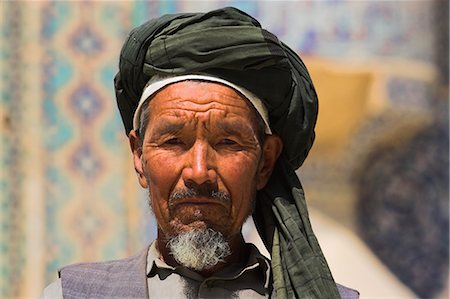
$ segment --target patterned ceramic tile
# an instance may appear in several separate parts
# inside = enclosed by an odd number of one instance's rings
[[[99,260],[123,257],[135,252],[155,237],[155,224],[147,204],[147,193],[140,190],[134,176],[126,138],[115,103],[112,80],[116,72],[120,48],[129,30],[152,17],[182,11],[202,11],[228,5],[234,5],[257,17],[265,27],[279,35],[281,39],[301,53],[341,59],[356,59],[388,57],[413,59],[427,62],[435,61],[433,26],[437,20],[433,19],[432,5],[425,1],[162,1],[111,2],[81,1],[34,1],[26,2],[2,2],[1,58],[1,79],[1,120],[0,229],[0,297],[28,296],[36,298],[38,289],[56,278],[56,270],[63,265],[84,260]],[[415,82],[394,80],[387,87],[393,101],[405,105],[424,106],[430,86],[418,86]],[[33,214],[28,209],[30,197],[25,196],[32,181],[30,173],[38,173],[43,183],[34,200],[42,200],[43,209]],[[39,241],[43,233],[45,247],[43,260],[33,264],[33,256],[27,245]],[[33,165],[24,165],[22,156],[31,150],[40,159]],[[28,114],[37,119],[37,135],[29,136]],[[28,223],[40,223],[44,232],[40,234],[26,233]],[[38,101],[39,110],[27,111],[30,101]],[[30,274],[45,278],[36,286]],[[32,24],[39,34],[29,37]],[[30,69],[34,71],[35,76],[30,76]],[[33,288],[21,287],[34,284]]]

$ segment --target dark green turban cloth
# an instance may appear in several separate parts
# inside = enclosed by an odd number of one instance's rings
[[[270,252],[274,287],[277,298],[340,298],[337,288],[310,224],[303,190],[295,172],[305,159],[314,140],[314,127],[316,122],[318,106],[317,96],[307,69],[297,54],[266,30],[254,19],[245,13],[234,8],[225,8],[205,13],[189,13],[165,15],[141,25],[131,31],[121,51],[119,71],[115,78],[115,86],[117,101],[127,134],[132,130],[132,118],[145,85],[155,75],[208,74],[222,78],[245,88],[257,95],[267,107],[272,131],[281,137],[284,145],[283,152],[266,187],[258,192],[255,210],[253,215],[258,231]]]

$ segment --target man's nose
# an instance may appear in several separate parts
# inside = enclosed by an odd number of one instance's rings
[[[217,177],[217,173],[215,167],[214,159],[214,155],[210,146],[210,145],[205,142],[196,142],[191,148],[186,167],[183,170],[182,177],[185,182],[192,182],[200,185],[204,183],[216,183]]]

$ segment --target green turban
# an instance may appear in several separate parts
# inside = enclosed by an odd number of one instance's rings
[[[189,13],[165,15],[147,22],[131,31],[121,51],[119,70],[115,78],[115,87],[117,101],[127,135],[133,128],[133,116],[145,85],[155,75],[177,75],[197,73],[207,74],[227,80],[252,92],[262,100],[268,110],[271,130],[282,138],[284,147],[273,173],[266,187],[259,191],[253,216],[260,235],[271,253],[271,263],[273,274],[273,283],[277,298],[340,298],[337,288],[310,224],[302,187],[294,171],[301,166],[311,147],[315,137],[314,128],[317,119],[318,101],[314,87],[306,67],[296,53],[263,28],[257,21],[245,13],[234,8],[225,8],[205,13]]]

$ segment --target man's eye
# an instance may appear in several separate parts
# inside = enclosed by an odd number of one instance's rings
[[[184,144],[181,139],[177,138],[171,138],[167,140],[164,143],[164,144],[169,145],[180,145]]]
[[[233,140],[229,139],[228,139],[224,139],[222,142],[222,143],[227,144],[235,144],[238,143]]]
[[[226,138],[222,139],[219,143],[219,145],[227,145],[225,146],[231,145],[235,145],[239,144],[235,141],[231,139]]]

